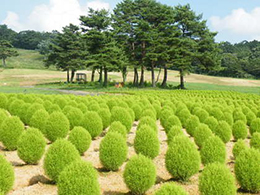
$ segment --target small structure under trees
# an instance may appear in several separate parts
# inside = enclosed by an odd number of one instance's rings
[[[77,73],[76,76],[76,81],[80,83],[82,82],[85,83],[87,82],[87,75],[84,73]]]

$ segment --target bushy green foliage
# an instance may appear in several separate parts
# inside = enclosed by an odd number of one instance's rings
[[[252,135],[256,132],[260,132],[260,118],[257,118],[253,120],[250,125],[250,129],[248,130],[250,130],[250,134]]]
[[[201,162],[199,153],[194,143],[190,141],[188,137],[181,135],[180,136],[176,136],[171,142],[168,148],[165,159],[166,167],[169,172],[173,177],[173,178],[181,180],[186,180],[190,178],[190,177],[198,172],[200,167],[200,162]]]
[[[212,136],[206,140],[203,144],[200,152],[201,156],[202,163],[205,165],[216,162],[223,163],[225,163],[226,157],[226,149],[225,145],[221,139],[217,136]]]
[[[195,131],[198,126],[199,126],[200,122],[198,117],[194,115],[193,115],[189,117],[186,123],[186,129],[187,133],[191,135],[192,136],[193,136]]]
[[[156,112],[154,112],[154,111],[149,109],[145,109],[142,113],[141,115],[141,119],[143,117],[149,117],[153,119],[154,120],[156,120],[157,119]]]
[[[154,195],[188,195],[188,193],[180,186],[172,182],[168,183],[166,183],[161,186],[159,190],[156,191]]]
[[[144,193],[155,184],[156,178],[156,168],[152,160],[140,154],[131,158],[126,165],[123,176],[126,184],[129,189],[134,193],[138,194],[142,194]]]
[[[110,110],[105,108],[102,108],[97,111],[99,112],[97,112],[101,119],[102,119],[103,129],[106,129],[110,124],[111,119],[111,115]]]
[[[106,135],[102,140],[100,144],[100,146],[99,157],[102,164],[106,169],[115,171],[116,170],[126,161],[128,152],[128,147],[126,141],[126,139],[120,134],[116,132],[110,132],[106,134]]]
[[[203,124],[199,124],[199,125],[196,129],[194,133],[194,138],[195,142],[197,145],[197,146],[201,148],[203,144],[207,139],[213,135],[213,134],[207,125]]]
[[[81,122],[81,126],[85,128],[90,134],[92,137],[92,139],[98,136],[102,133],[103,127],[102,119],[100,117],[97,112],[89,111],[84,114],[84,115]]]
[[[249,149],[247,149],[241,152],[237,157],[235,163],[235,174],[238,182],[242,189],[249,192],[256,193],[260,191],[260,151],[253,148]]]
[[[202,122],[203,123],[209,116],[208,112],[206,110],[202,109],[198,109],[194,111],[194,115],[195,115],[199,118],[200,122]]]
[[[155,120],[151,118],[148,116],[144,117],[143,116],[140,120],[138,125],[137,128],[138,129],[144,125],[147,125],[151,127],[154,131],[155,132],[157,133],[158,131],[158,127]]]
[[[223,113],[220,108],[215,107],[215,108],[212,109],[210,115],[211,113],[211,117],[212,116],[218,120],[221,120],[222,116],[223,118]]]
[[[223,118],[222,116],[221,120],[226,122],[228,125],[233,126],[233,118],[232,114],[228,112],[224,112],[223,114]]]
[[[249,148],[248,147],[245,142],[244,140],[240,139],[234,144],[232,152],[235,159],[236,158],[237,158],[240,153],[245,150]]]
[[[134,148],[137,154],[141,153],[143,155],[151,158],[152,159],[159,155],[160,145],[159,139],[157,134],[150,126],[146,125],[143,125],[137,130],[134,142]]]
[[[259,149],[260,151],[260,133],[259,132],[255,132],[252,137],[250,141],[250,146],[256,149]]]
[[[214,132],[217,126],[218,126],[218,122],[217,119],[211,116],[212,117],[208,117],[204,122],[207,126],[208,125],[212,132]]]
[[[256,118],[256,115],[251,111],[250,111],[245,114],[246,116],[247,121],[247,125],[250,125],[252,121]]]
[[[51,114],[54,112],[62,112],[62,109],[56,104],[52,104],[51,106],[47,108],[48,113]]]
[[[233,135],[236,140],[241,139],[245,139],[247,136],[248,132],[246,124],[243,122],[245,121],[239,120],[237,121],[233,124],[233,128],[232,129]]]
[[[3,155],[0,155],[0,194],[7,194],[12,188],[14,184],[15,177],[14,170],[11,164],[5,159]]]
[[[172,128],[170,130],[167,134],[167,140],[168,144],[170,144],[174,137],[180,135],[184,135],[184,132],[182,131],[182,127],[178,126],[172,126]]]
[[[229,195],[236,195],[236,190],[235,179],[228,168],[224,165],[219,163],[213,163],[206,166],[203,171],[199,178],[199,190],[201,194],[202,195],[218,195],[222,194]]]
[[[1,125],[5,119],[9,117],[7,111],[3,109],[0,108],[0,128],[1,126]]]
[[[234,111],[233,115],[234,121],[235,122],[239,120],[241,120],[245,122],[246,124],[247,122],[246,116],[242,113],[244,112],[240,111],[236,110],[238,111]]]
[[[46,143],[45,139],[43,135],[38,129],[32,128],[28,128],[27,130],[23,132],[23,133],[20,137],[17,147],[17,151],[19,158],[23,160],[25,163],[30,164],[37,164],[38,162],[42,157],[45,151]]]
[[[48,149],[44,159],[44,170],[46,175],[52,180],[56,182],[58,181],[58,178],[60,174],[64,169],[67,166],[71,163],[77,160],[80,160],[80,156],[78,151],[74,145],[70,142],[64,139],[57,139]]]
[[[135,115],[134,111],[130,108],[129,107],[127,108],[126,109],[130,115],[132,120],[132,124],[135,120]]]
[[[184,127],[186,127],[186,122],[189,118],[191,115],[190,111],[187,109],[183,109],[179,112],[178,112],[177,116],[178,116],[180,120]]]
[[[172,115],[167,119],[166,123],[165,128],[166,133],[170,130],[172,126],[182,126],[181,122],[177,116],[176,115]]]
[[[112,132],[116,132],[120,134],[121,134],[125,139],[127,135],[127,131],[125,126],[123,125],[122,124],[122,123],[118,121],[114,121],[110,126],[108,131],[109,133]]]
[[[46,124],[49,119],[49,113],[46,111],[42,109],[37,111],[36,111],[31,118],[29,123],[31,127],[33,127],[39,129],[44,135],[46,134],[45,127]]]
[[[69,131],[70,125],[69,126],[69,121],[65,115],[61,112],[52,112],[54,113],[50,114],[49,118],[46,123],[45,126],[45,131],[47,139],[48,139],[52,142],[53,142],[59,138],[65,138],[67,135]]]
[[[141,117],[142,111],[142,107],[141,109],[140,105],[136,104],[132,106],[132,110],[134,111],[135,115],[135,121],[138,121]]]
[[[227,143],[231,138],[232,134],[232,130],[227,122],[224,121],[220,121],[218,125],[215,129],[214,133],[221,138],[221,140],[225,143]]]
[[[6,96],[7,95],[1,94],[0,95],[0,108],[5,109],[7,108],[7,104],[8,100]]]
[[[17,116],[19,116],[21,112],[21,109],[24,103],[24,101],[17,99],[13,101],[9,107],[9,111],[12,115]]]
[[[64,96],[59,95],[57,96],[56,96],[53,102],[53,103],[57,105],[62,109],[67,105],[67,101],[64,97]]]
[[[85,151],[87,151],[90,146],[92,139],[92,138],[88,131],[82,127],[74,127],[70,133],[69,134],[68,140],[74,145],[80,154],[81,155],[83,155]]]
[[[7,150],[16,150],[18,141],[21,135],[24,131],[24,125],[20,119],[18,118],[20,117],[13,116],[5,119],[2,123],[0,129],[0,139]]]
[[[98,176],[97,171],[96,171],[91,163],[82,160],[78,160],[78,161],[73,162],[63,170],[60,174],[58,181],[58,194],[61,195],[80,195],[87,194],[96,195],[100,195],[100,189],[98,181]]]
[[[114,107],[111,112],[111,122],[118,121],[120,121],[126,128],[128,133],[131,129],[132,125],[132,119],[130,115],[127,110],[127,109],[119,107]]]
[[[70,129],[72,129],[77,126],[79,126],[83,117],[83,114],[81,110],[77,108],[71,107],[70,108],[67,112],[65,111],[63,112],[69,121],[70,125]]]
[[[42,107],[44,106],[38,103],[33,103],[33,105],[32,103],[28,109],[27,109],[26,113],[23,114],[26,114],[25,119],[25,123],[28,124],[29,124],[30,121],[32,116],[33,116],[35,112],[42,109],[44,110],[46,108]]]

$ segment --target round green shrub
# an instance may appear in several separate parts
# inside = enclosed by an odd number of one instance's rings
[[[178,116],[180,120],[184,127],[185,126],[186,128],[186,122],[189,118],[191,115],[190,111],[187,109],[183,109],[176,115]]]
[[[190,178],[190,177],[198,172],[200,167],[200,162],[201,162],[199,153],[194,143],[190,141],[188,137],[181,135],[174,137],[174,138],[171,142],[168,148],[165,159],[166,167],[169,172],[173,177],[175,179],[182,180],[186,180]]]
[[[20,117],[13,116],[11,117],[9,117],[4,120],[0,128],[0,138],[3,144],[6,148],[8,150],[16,150],[18,141],[21,135],[24,131],[24,125],[20,119],[18,118]]]
[[[97,111],[99,112],[97,112],[101,119],[102,119],[103,129],[106,129],[110,124],[111,119],[111,115],[110,110],[105,108],[102,108]]]
[[[193,136],[195,131],[198,126],[199,126],[200,122],[198,117],[194,115],[193,115],[189,117],[186,123],[186,129],[187,133],[191,135],[192,136]]]
[[[154,131],[155,132],[157,133],[158,131],[158,127],[155,120],[151,118],[148,116],[147,117],[143,117],[141,118],[137,127],[137,129],[138,129],[144,125],[147,125],[151,127]]]
[[[134,111],[130,108],[126,108],[126,109],[130,115],[132,120],[132,124],[135,120],[135,115]]]
[[[234,144],[232,152],[235,159],[236,158],[237,158],[240,153],[245,150],[249,148],[248,147],[245,142],[244,140],[240,139]]]
[[[217,163],[213,163],[206,166],[203,171],[199,178],[199,190],[201,194],[202,195],[218,195],[222,194],[229,195],[236,195],[236,188],[235,179],[228,168],[225,165]]]
[[[67,112],[63,112],[69,121],[70,125],[70,129],[72,129],[77,126],[80,126],[81,121],[83,117],[83,114],[81,110],[77,108],[71,107]],[[65,106],[64,110],[66,108]]]
[[[11,164],[5,159],[3,155],[0,155],[0,194],[7,194],[12,188],[14,184],[15,176],[13,168]]]
[[[250,111],[247,113],[246,112],[247,125],[250,125],[252,121],[256,118],[256,114],[255,116],[254,112]]]
[[[98,181],[98,176],[97,171],[96,171],[91,163],[82,160],[78,160],[78,161],[73,162],[68,166],[61,172],[59,177],[57,187],[58,185],[58,194],[61,195],[84,195],[82,194],[100,195],[100,189]]]
[[[45,126],[45,131],[47,139],[48,139],[52,142],[53,142],[59,138],[64,138],[66,137],[68,133],[70,128],[69,121],[65,115],[61,112],[52,112],[54,113],[50,114],[49,118],[46,123]]]
[[[67,105],[67,101],[63,96],[59,95],[57,96],[56,96],[53,102],[53,103],[57,105],[62,109]]]
[[[246,124],[247,122],[246,116],[242,113],[244,112],[241,111],[234,111],[233,115],[234,121],[235,122],[239,120],[241,120],[245,122]]]
[[[154,120],[156,120],[157,119],[156,114],[155,112],[149,109],[145,109],[142,113],[141,115],[141,119],[143,117],[149,117],[153,119]]]
[[[7,95],[1,94],[0,95],[0,108],[5,109],[7,108],[7,104],[8,100],[6,96]]]
[[[250,125],[250,129],[248,130],[250,130],[250,134],[252,135],[256,132],[260,132],[260,118],[257,118],[253,120]]]
[[[213,133],[218,125],[218,123],[217,119],[211,116],[212,117],[208,117],[204,122],[204,124],[208,125],[208,126],[211,130]]]
[[[211,113],[211,117],[212,116],[218,120],[222,120],[220,119],[223,118],[223,113],[220,108],[216,108],[218,107],[212,109],[210,115]]]
[[[161,108],[161,106],[156,104],[151,105],[153,106],[156,112],[156,118],[159,119]]]
[[[248,132],[246,124],[243,122],[245,121],[239,120],[237,121],[233,124],[233,128],[231,129],[233,129],[232,133],[233,131],[233,135],[235,139],[236,140],[241,139],[245,139],[247,136]]]
[[[183,189],[184,188],[180,186],[175,184],[176,183],[171,182],[170,183],[166,183],[161,186],[160,189],[157,190],[154,195],[188,195],[188,193]]]
[[[125,169],[123,174],[124,180],[127,186],[133,193],[140,194],[144,193],[155,184],[156,178],[156,168],[152,160],[140,154],[131,158],[126,165]]]
[[[89,111],[87,112],[86,112],[82,119],[81,124],[81,126],[85,128],[90,134],[92,138],[92,139],[98,136],[102,133],[103,127],[102,120],[98,114],[97,112]]]
[[[38,162],[42,157],[45,151],[46,143],[45,139],[43,135],[38,129],[32,128],[28,128],[20,137],[20,138],[18,142],[17,151],[19,158],[23,160],[25,163],[30,164],[37,164]]]
[[[151,158],[152,159],[159,155],[160,145],[159,139],[157,134],[152,128],[147,125],[143,125],[137,130],[134,142],[134,148],[137,154],[141,153],[143,155]]]
[[[208,112],[206,110],[202,109],[199,109],[194,111],[194,115],[195,115],[199,118],[200,122],[202,122],[203,123],[209,116]]]
[[[132,106],[132,110],[134,111],[135,115],[135,121],[138,121],[141,117],[142,112],[142,108],[137,104],[136,104]]]
[[[24,103],[24,101],[18,99],[14,101],[13,101],[9,107],[9,111],[12,115],[17,116],[19,116],[21,112],[21,109]]]
[[[58,181],[59,174],[63,171],[66,166],[75,161],[81,159],[78,151],[74,145],[70,142],[64,139],[57,139],[48,149],[44,159],[44,170],[46,175],[51,179],[56,182]]]
[[[197,126],[195,133],[194,131],[194,138],[195,142],[199,148],[201,148],[203,144],[207,139],[213,135],[213,134],[207,125],[203,124],[199,124],[198,128]]]
[[[108,131],[109,133],[112,132],[116,132],[120,134],[125,138],[127,137],[127,131],[125,126],[123,125],[122,124],[122,123],[118,121],[114,121],[110,126]]]
[[[221,140],[225,143],[226,143],[231,139],[232,135],[232,130],[229,125],[226,121],[220,121],[218,125],[215,129],[214,133],[221,138]]]
[[[5,119],[9,117],[7,111],[3,109],[0,108],[0,128],[1,126],[1,125]]]
[[[118,121],[120,121],[126,128],[128,133],[131,129],[132,125],[132,119],[129,113],[126,108],[118,107],[117,106],[113,108],[111,112],[111,122]]]
[[[173,115],[172,115],[167,119],[166,123],[165,128],[166,133],[170,130],[172,126],[182,126],[181,122],[177,116]]]
[[[51,114],[54,112],[62,112],[61,108],[57,105],[56,104],[52,104],[49,108],[47,108],[48,113]]]
[[[22,107],[21,108],[19,116],[20,114],[20,119],[25,125],[26,121],[26,115],[27,111],[31,105],[30,103],[24,103]]]
[[[260,151],[260,133],[259,132],[255,132],[252,137],[250,141],[250,146],[256,149],[259,149]]]
[[[166,124],[169,117],[173,115],[174,113],[170,108],[168,109],[163,108],[163,109],[160,114],[160,119],[161,125],[165,128],[166,128]]]
[[[249,149],[247,149],[241,152],[237,157],[235,163],[235,174],[238,182],[242,189],[249,192],[256,193],[260,191],[260,151],[253,148]]]
[[[225,145],[221,139],[217,136],[212,136],[209,138],[204,142],[200,151],[202,163],[205,165],[216,162],[223,163],[224,165],[226,158],[226,149]]]
[[[97,103],[93,103],[92,105],[92,103],[88,105],[88,109],[89,111],[98,112],[98,111],[100,108],[99,104]]]
[[[99,157],[102,164],[106,169],[115,171],[116,170],[126,161],[128,152],[128,147],[125,138],[121,136],[122,135],[116,132],[111,132],[107,134],[106,135],[102,140],[100,144],[100,150]]]
[[[87,151],[89,149],[92,139],[92,138],[88,131],[82,127],[74,127],[70,133],[69,134],[68,140],[75,146],[78,151],[79,151],[80,155],[83,155],[85,151]]]
[[[45,127],[46,124],[49,119],[49,113],[46,111],[42,109],[37,111],[36,111],[31,118],[29,123],[31,127],[33,127],[39,129],[44,135],[46,134]]]
[[[170,144],[174,137],[180,135],[184,135],[184,132],[182,131],[182,127],[178,126],[173,126],[167,134],[167,140],[168,144]]]
[[[25,119],[25,123],[28,124],[29,124],[29,123],[31,119],[31,118],[35,112],[42,109],[44,110],[46,108],[42,107],[44,106],[38,103],[33,103],[27,110],[25,114],[26,114]]]
[[[222,116],[221,120],[226,122],[227,123],[231,126],[233,126],[233,118],[232,114],[228,112],[224,112],[223,117]]]

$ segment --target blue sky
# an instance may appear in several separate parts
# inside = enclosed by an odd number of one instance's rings
[[[28,29],[43,31],[48,31],[56,29],[61,29],[61,27],[71,22],[76,24],[78,16],[87,13],[87,8],[92,7],[96,9],[101,8],[107,8],[112,9],[120,0],[2,0],[0,8],[0,22],[1,24],[5,23],[17,31]],[[239,42],[245,40],[251,40],[255,39],[260,40],[260,0],[216,0],[212,1],[206,0],[180,0],[176,1],[170,0],[159,0],[159,2],[170,5],[187,4],[188,2],[197,13],[203,13],[204,19],[206,19],[211,30],[218,31],[217,41],[222,41]]]

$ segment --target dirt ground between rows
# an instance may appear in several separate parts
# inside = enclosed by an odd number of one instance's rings
[[[16,151],[5,151],[2,145],[0,145],[0,154],[4,155],[8,161],[12,163],[15,171],[15,183],[13,189],[8,195],[57,195],[57,187],[50,182],[44,173],[43,166],[43,158],[38,165],[25,165],[19,158]],[[105,133],[103,135],[92,141],[90,148],[82,157],[83,160],[90,161],[98,171],[99,175],[99,181],[102,194],[107,195],[117,195],[130,194],[123,180],[123,173],[126,162],[123,164],[117,172],[108,172],[102,169],[102,165],[99,160],[99,145]],[[167,148],[167,137],[158,120],[158,125],[159,129],[158,134],[160,141],[160,155],[153,160],[157,168],[157,179],[156,183],[145,195],[152,195],[163,183],[171,181],[171,175],[167,172],[164,161]],[[188,182],[178,184],[184,187],[187,192],[191,195],[199,195],[198,184],[199,173],[191,177]],[[135,153],[133,146],[137,124],[139,123],[135,122],[128,136],[127,142],[129,147],[128,159],[132,157]],[[227,154],[227,160],[226,162],[231,171],[234,172],[234,161],[232,153],[234,142],[232,141],[226,144]],[[202,164],[200,172],[201,172],[203,168]],[[246,143],[250,143],[248,139]]]

